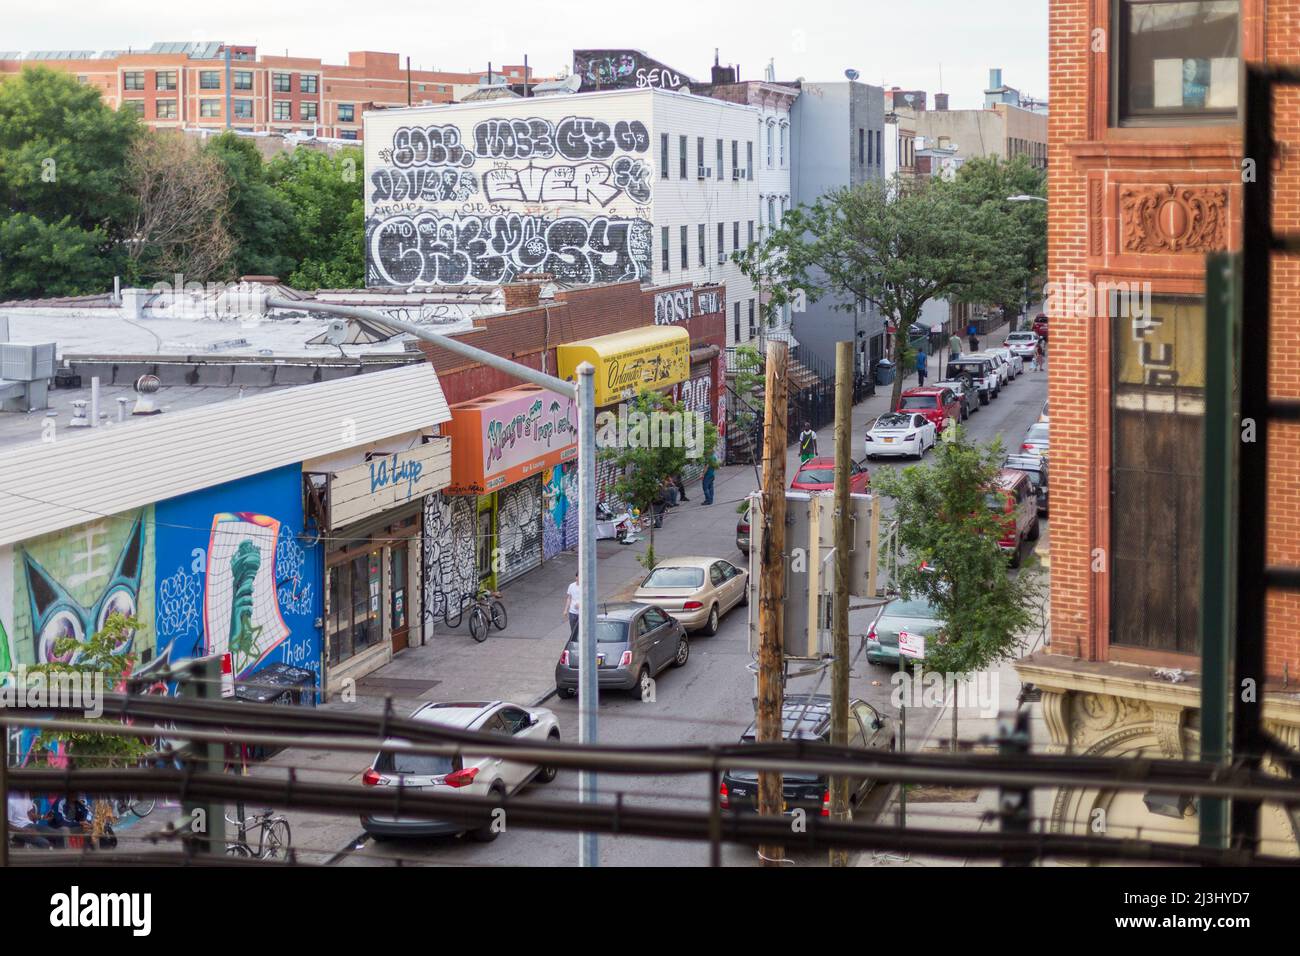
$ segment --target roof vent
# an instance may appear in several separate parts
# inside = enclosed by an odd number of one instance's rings
[[[131,415],[154,415],[162,413],[154,403],[152,396],[158,392],[161,386],[161,381],[156,375],[146,374],[139,377],[133,386],[138,396]]]

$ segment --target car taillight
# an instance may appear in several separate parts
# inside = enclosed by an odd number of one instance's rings
[[[729,794],[729,790],[724,780],[720,785],[719,792],[720,807],[723,809],[730,809]]]
[[[1031,451],[1033,450],[1033,446],[1029,443],[1022,443],[1022,450],[1026,450]]]
[[[870,434],[866,434],[865,437],[865,441],[868,442],[873,442],[873,438]]]
[[[826,817],[830,817],[830,802],[831,798],[829,788],[824,793],[822,804],[821,816]]]
[[[375,786],[379,784],[382,776],[373,768],[369,768],[362,774],[362,783],[366,786]]]
[[[739,525],[738,530],[741,533],[747,534],[750,533],[750,524],[747,523]]]
[[[461,788],[470,785],[474,780],[480,768],[474,767],[454,771],[444,777],[444,782],[449,786],[456,788]]]
[[[566,647],[566,649],[562,651],[560,658],[560,662],[561,666],[569,666],[569,653]]]
[[[625,667],[630,665],[632,661],[632,650],[625,650],[620,657],[620,662],[619,666]]]
[[[698,610],[703,607],[702,603],[698,601],[686,601],[683,605],[683,610],[689,611],[692,610]]]
[[[916,434],[912,433],[905,436],[905,441],[912,441],[916,439]]]
[[[877,634],[873,626],[867,635],[867,640],[877,640]]]

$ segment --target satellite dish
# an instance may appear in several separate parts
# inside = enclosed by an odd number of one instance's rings
[[[348,337],[349,325],[346,321],[336,319],[330,321],[329,325],[325,334],[326,341],[331,345],[340,346],[346,343]]]
[[[849,68],[844,71],[846,78],[850,81],[855,81],[859,78],[860,74],[856,69]]]

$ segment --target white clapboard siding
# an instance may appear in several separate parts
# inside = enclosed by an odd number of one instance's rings
[[[329,487],[330,527],[335,529],[402,504],[421,500],[426,495],[445,488],[451,482],[451,439],[439,438],[418,447],[398,452],[399,466],[417,462],[423,467],[418,481],[411,483],[404,481],[371,492],[371,468],[386,458],[376,455],[372,460],[336,473],[332,476]]]
[[[225,400],[200,409],[163,414],[147,420],[111,425],[78,434],[61,433],[57,441],[16,445],[0,451],[0,545],[9,544],[273,469],[449,421],[450,414],[434,368],[423,363],[403,368],[363,374],[328,382],[297,386],[252,397]]]

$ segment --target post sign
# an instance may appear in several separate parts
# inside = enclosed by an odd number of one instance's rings
[[[436,438],[414,448],[371,456],[368,461],[332,474],[329,481],[329,519],[331,528],[336,528],[379,513],[406,502],[419,500],[426,495],[445,487],[450,478],[451,454],[450,442],[445,438]]]
[[[925,655],[925,646],[926,640],[924,635],[914,634],[901,630],[898,635],[898,648],[901,656],[916,659],[923,659]]]

